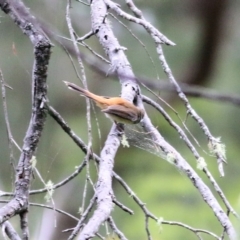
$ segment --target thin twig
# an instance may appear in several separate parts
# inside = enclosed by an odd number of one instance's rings
[[[78,37],[77,40],[79,42],[81,42],[89,38],[94,35],[93,31],[90,31],[90,32],[81,37]]]
[[[235,217],[239,218],[238,214],[234,210],[228,201],[223,192],[208,169],[207,170],[207,166],[203,166],[205,165],[203,161],[204,161],[202,157],[199,154],[196,149],[190,141],[187,136],[184,132],[170,117],[162,108],[161,106],[149,98],[145,96],[142,96],[144,102],[145,102],[149,104],[159,111],[164,117],[169,124],[177,131],[180,136],[180,137],[185,143],[191,151],[196,159],[197,161],[198,166],[200,167],[207,176],[214,187],[216,191],[219,195],[227,208],[228,209],[232,212]],[[202,164],[202,168],[201,166]]]
[[[34,206],[44,208],[53,210],[66,216],[71,218],[72,219],[76,220],[76,221],[80,220],[78,218],[72,215],[67,212],[62,210],[48,205],[35,203],[30,202],[30,204],[29,202],[30,206]]]
[[[56,121],[71,138],[82,150],[86,155],[87,149],[86,151],[87,147],[82,140],[78,137],[76,135],[68,126],[59,113],[58,113],[51,107],[47,107],[50,111],[51,115]],[[148,216],[157,222],[160,220],[150,212],[146,207],[146,206],[137,196],[126,183],[121,177],[114,172],[113,171],[113,176],[123,187],[126,191],[134,200],[147,216]],[[195,229],[187,225],[181,223],[170,221],[164,221],[161,223],[166,224],[175,225],[183,227],[195,233],[196,234],[200,232],[208,234],[216,238],[217,239],[219,239],[219,237],[213,233],[207,230]],[[101,161],[100,157],[93,153],[92,152],[91,158],[99,162]],[[82,162],[81,169],[87,163]],[[37,193],[39,191],[34,191],[34,193],[36,192]],[[45,191],[47,191],[46,188]]]
[[[79,175],[79,174],[83,169],[86,165],[86,159],[84,159],[84,161],[79,165],[75,171],[63,180],[56,184],[51,187],[51,189],[56,189],[66,184]],[[50,189],[46,187],[41,189],[36,190],[32,190],[28,193],[31,195],[42,193],[44,193],[48,191]],[[0,191],[0,197],[9,196],[13,196],[13,193],[10,192],[6,192]]]
[[[90,4],[80,0],[76,0],[76,1],[81,3],[87,6],[90,6]]]
[[[76,54],[78,63],[80,67],[81,73],[81,77],[84,88],[88,88],[87,84],[87,80],[85,72],[85,69],[82,60],[80,56],[80,51],[78,47],[77,42],[76,35],[72,25],[72,22],[70,16],[70,0],[67,1],[66,10],[66,20],[68,28],[73,44]],[[90,178],[89,170],[89,166],[88,162],[90,155],[92,144],[92,136],[91,117],[91,108],[90,101],[87,97],[86,100],[86,112],[88,136],[88,145],[86,159],[86,178],[84,190],[82,198],[82,211],[84,211],[84,207],[87,191],[87,186],[88,182],[87,179]],[[91,35],[87,36],[90,37],[90,36]]]
[[[96,201],[96,196],[94,195],[85,211],[84,212],[81,216],[80,221],[79,219],[78,223],[74,229],[72,233],[68,239],[69,240],[73,239],[81,228],[83,227],[83,223],[90,213],[94,206]]]
[[[46,105],[48,112],[50,115],[62,128],[85,153],[87,153],[87,148],[85,144],[83,142],[70,128],[64,120],[60,115],[53,107]],[[60,187],[64,185],[74,178],[79,175],[79,174],[87,164],[87,160],[85,157],[84,160],[73,173],[66,178],[62,181],[57,184],[53,185],[52,188],[55,189]],[[47,188],[42,188],[44,189],[34,190],[30,191],[30,194],[34,194],[46,192],[47,190]]]
[[[130,33],[133,38],[135,38],[144,49],[156,73],[157,79],[158,81],[159,79],[159,75],[157,71],[157,68],[155,63],[146,46],[133,32],[128,26],[121,21],[114,15],[111,12],[110,15],[112,17],[119,23]]]
[[[191,106],[186,96],[182,91],[180,87],[174,77],[170,68],[169,67],[167,62],[163,53],[163,50],[161,44],[157,44],[157,52],[159,56],[159,59],[162,65],[163,69],[167,76],[169,80],[174,86],[178,94],[179,98],[183,101],[185,106],[187,110],[187,113],[190,114],[193,119],[196,120],[202,130],[207,137],[212,147],[212,149],[216,150],[214,153],[217,159],[218,163],[218,168],[221,175],[222,176],[224,176],[223,165],[223,164],[226,160],[223,152],[217,150],[219,145],[221,144],[220,139],[213,137],[209,129],[202,118],[201,118]]]
[[[151,231],[150,233],[149,226],[149,216],[145,215],[145,232],[146,230],[148,240],[152,240]]]
[[[140,9],[138,9],[132,0],[125,0],[125,1],[127,5],[133,13],[135,16],[135,17],[139,18],[144,19],[143,15]]]
[[[78,218],[70,214],[69,213],[57,208],[53,208],[53,207],[48,205],[36,203],[30,202],[29,205],[32,206],[44,208],[53,210],[64,215],[73,219],[77,221],[79,220]],[[0,200],[1,203],[6,203],[10,201],[7,200]]]
[[[148,22],[143,19],[136,18],[125,12],[119,7],[119,5],[110,0],[104,0],[104,1],[109,8],[114,11],[121,17],[128,20],[129,21],[133,22],[142,26],[151,34],[156,35],[154,36],[158,38],[158,42],[160,43],[164,43],[164,44],[173,46],[176,44],[171,41],[165,36],[161,33],[160,34],[159,30],[154,27]]]
[[[83,85],[87,90],[88,86],[87,88],[87,82],[84,65],[83,65],[81,57],[79,48],[78,47],[74,29],[73,28],[70,16],[70,0],[67,1],[66,10],[66,20],[68,28],[73,44],[76,54],[78,62],[81,72],[82,77],[81,77]],[[92,137],[91,118],[91,114],[90,110],[91,108],[90,101],[87,97],[86,100],[86,106],[87,114],[86,112],[88,131],[88,151],[86,156],[88,160],[89,157],[92,145]]]
[[[188,225],[179,222],[171,221],[167,221],[163,220],[159,221],[159,217],[158,219],[154,214],[150,212],[146,206],[146,204],[141,201],[138,197],[126,183],[119,175],[115,174],[114,173],[114,177],[121,185],[126,191],[133,199],[142,210],[144,212],[145,216],[146,218],[146,216],[154,220],[159,224],[174,225],[182,227],[187,229],[193,232],[194,234],[203,233],[210,235],[219,240],[221,239],[215,234],[209,231],[201,229],[197,229],[193,228]]]
[[[120,240],[127,240],[127,239],[123,233],[123,232],[120,231],[116,225],[112,217],[110,216],[107,220],[110,226],[116,235],[117,235]]]
[[[84,46],[87,49],[95,56],[99,59],[103,61],[104,62],[109,64],[110,62],[105,58],[92,49],[90,46],[83,41],[81,42],[79,42],[76,44]],[[58,38],[64,39],[72,42],[72,40],[66,37],[64,37],[60,35],[58,35]],[[84,55],[82,52],[80,56],[84,56]],[[55,38],[57,41],[56,35]],[[58,41],[59,43],[59,40]]]
[[[236,94],[220,93],[211,89],[204,87],[197,86],[191,85],[184,83],[178,83],[183,93],[190,97],[201,98],[209,99],[210,100],[219,102],[228,103],[238,107],[240,106],[240,97]],[[142,83],[149,88],[153,89],[157,91],[165,91],[173,93],[177,93],[175,87],[170,83],[164,80],[156,81],[156,79],[152,79],[141,76],[138,76],[137,79],[140,83]],[[94,59],[83,53],[81,53],[81,58],[84,59],[87,64],[95,71],[103,76],[107,75],[113,77],[117,76],[115,72],[110,73],[105,64],[104,64],[96,58]],[[52,31],[48,31],[48,34],[54,39],[59,42],[59,37],[63,38],[65,37],[53,35]],[[65,44],[65,48],[71,53],[73,52],[71,47]],[[129,76],[123,75],[130,80],[136,80],[136,77]],[[70,41],[72,39],[64,38]],[[108,64],[110,62],[105,59]]]
[[[6,93],[5,86],[6,86],[3,75],[1,68],[0,71],[0,78],[2,93],[3,111],[4,113],[5,121],[7,129],[8,141],[10,153],[10,162],[11,164],[15,169],[14,164],[13,147],[13,136],[11,130],[10,124],[9,121],[7,105],[6,98]]]
[[[135,214],[134,213],[133,210],[130,209],[121,203],[114,197],[113,196],[113,201],[115,204],[117,206],[124,211],[130,214],[131,215]]]
[[[33,203],[30,202],[30,206],[34,206],[44,208],[53,210],[66,216],[71,218],[72,219],[76,220],[77,222],[78,220],[78,218],[72,215],[67,212],[57,208],[55,208],[51,206],[43,204]]]

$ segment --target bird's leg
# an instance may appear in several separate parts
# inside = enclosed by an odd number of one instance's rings
[[[114,122],[116,125],[116,127],[119,133],[119,135],[122,135],[124,132],[124,124],[116,122],[115,120]]]

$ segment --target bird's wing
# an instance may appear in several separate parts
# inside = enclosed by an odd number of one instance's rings
[[[107,108],[102,110],[105,113],[116,117],[119,121],[120,122],[128,122],[135,123],[137,119],[137,115],[135,110],[134,112],[134,109],[128,108],[124,106],[120,105],[112,105],[108,107]]]

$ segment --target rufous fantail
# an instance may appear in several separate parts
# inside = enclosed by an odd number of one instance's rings
[[[72,83],[65,81],[64,82],[68,88],[77,92],[81,95],[86,97],[94,101],[99,108],[101,108],[102,112],[104,112],[106,116],[113,120],[116,123],[132,124],[136,124],[140,122],[143,118],[145,113],[144,110],[136,106],[130,102],[120,97],[105,97],[94,94],[89,91],[82,88]]]

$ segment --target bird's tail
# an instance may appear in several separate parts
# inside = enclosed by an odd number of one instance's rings
[[[65,81],[63,82],[66,84],[69,89],[76,91],[81,94],[85,96],[87,96],[87,93],[88,91],[76,85],[76,84]]]
[[[85,96],[93,100],[98,104],[96,105],[102,105],[100,104],[104,102],[103,98],[104,99],[103,97],[96,95],[76,85],[76,84],[65,81],[64,82],[67,86],[68,88],[77,92],[81,95]]]

